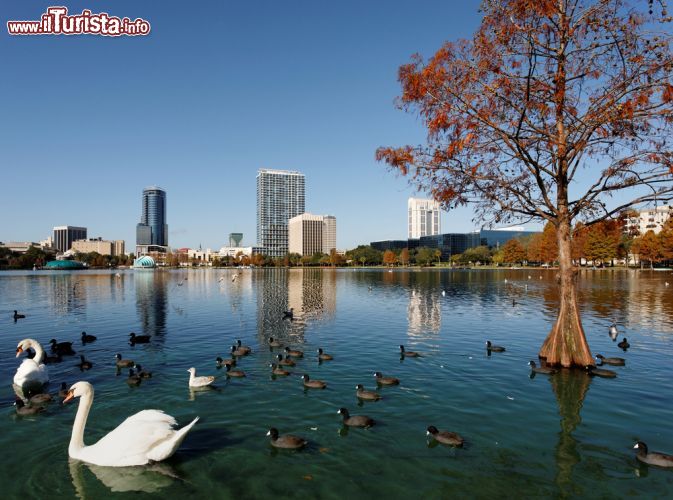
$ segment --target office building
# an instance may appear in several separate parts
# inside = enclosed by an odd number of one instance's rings
[[[136,226],[136,255],[145,255],[153,252],[166,253],[168,245],[168,232],[166,204],[166,192],[162,189],[156,186],[151,186],[144,189],[142,195],[142,211],[140,223]]]
[[[323,226],[322,253],[329,255],[332,250],[336,250],[336,217],[331,215],[325,215],[323,218]]]
[[[260,169],[257,175],[257,244],[264,248],[264,253],[271,257],[284,257],[288,252],[288,221],[292,218],[305,212],[305,176],[301,172],[264,169]]]
[[[504,228],[489,230],[483,229],[477,232],[467,233],[448,233],[404,240],[391,240],[371,242],[370,246],[375,249],[381,251],[389,250],[398,251],[404,248],[412,249],[424,247],[437,249],[441,250],[441,260],[448,260],[452,255],[464,253],[468,248],[483,246],[491,248],[498,248],[511,239],[516,238],[523,238],[540,232],[538,231],[527,231],[523,228]]]
[[[241,246],[241,242],[243,238],[243,233],[230,233],[229,236],[229,247],[239,247]]]
[[[408,238],[419,238],[425,236],[440,235],[441,229],[440,204],[434,200],[409,197],[408,202]]]
[[[99,237],[97,238],[77,240],[73,242],[71,249],[76,252],[83,253],[87,253],[96,252],[102,255],[120,256],[124,254],[125,241],[121,240],[109,241]]]
[[[53,228],[53,244],[57,251],[62,253],[70,250],[74,241],[88,238],[87,237],[87,228],[83,227],[69,226],[58,226]]]
[[[288,223],[288,241],[289,253],[295,253],[304,256],[314,255],[316,253],[323,253],[324,216],[316,215],[305,213],[290,219]]]
[[[332,250],[336,250],[336,217],[331,215],[316,215],[305,213],[292,218],[288,223],[288,243],[289,253],[296,253],[306,257],[317,253],[330,254]]]

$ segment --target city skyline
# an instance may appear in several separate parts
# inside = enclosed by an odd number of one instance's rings
[[[0,241],[42,240],[49,235],[54,224],[74,224],[88,227],[91,233],[109,239],[124,239],[133,248],[138,217],[138,194],[145,186],[158,184],[170,194],[169,242],[172,247],[219,247],[226,244],[229,232],[244,233],[244,245],[256,245],[255,174],[261,168],[303,171],[308,185],[306,207],[314,213],[333,213],[339,220],[339,248],[350,248],[374,239],[398,238],[406,235],[406,199],[416,192],[374,159],[377,146],[410,140],[420,142],[424,135],[420,125],[395,108],[394,101],[400,91],[396,76],[399,67],[417,50],[428,56],[452,36],[469,36],[479,24],[479,1],[459,5],[431,2],[436,16],[410,12],[404,3],[367,4],[351,2],[319,6],[306,1],[287,6],[269,2],[262,7],[230,2],[205,2],[185,8],[184,3],[165,1],[160,10],[139,2],[102,0],[95,7],[112,15],[147,18],[153,31],[146,37],[116,39],[88,36],[12,37],[3,32],[3,60],[11,77],[0,82],[3,95],[11,95],[3,114],[0,157],[4,175],[0,196],[7,205],[22,208],[0,222]],[[30,1],[5,5],[6,19],[38,19],[45,5]],[[471,209],[456,212],[446,230],[471,230]],[[363,205],[375,208],[377,216],[365,220],[360,216]],[[75,0],[67,5],[74,12],[92,5]],[[213,23],[212,29],[203,29],[203,18]]]

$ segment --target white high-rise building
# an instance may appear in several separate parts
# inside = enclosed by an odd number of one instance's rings
[[[408,238],[416,239],[425,236],[439,235],[441,231],[440,203],[434,200],[409,197],[408,202]]]
[[[670,218],[673,207],[666,205],[640,210],[632,217],[627,218],[625,226],[625,232],[635,235],[635,234],[642,235],[651,230],[656,234],[660,233],[666,221]]]
[[[308,256],[318,253],[329,254],[333,249],[336,250],[336,217],[329,215],[316,215],[305,213],[292,218],[288,223],[289,243],[289,252],[299,254],[303,256]]]
[[[292,218],[305,212],[305,176],[301,172],[280,170],[260,169],[257,175],[257,244],[262,247],[265,254],[272,257],[284,257],[288,252],[288,221]]]

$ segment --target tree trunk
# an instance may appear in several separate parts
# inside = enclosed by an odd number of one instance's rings
[[[540,358],[545,358],[548,365],[559,365],[565,367],[582,367],[595,364],[587,342],[581,321],[580,314],[577,302],[576,275],[571,258],[571,240],[570,223],[567,219],[560,221],[557,229],[559,254],[559,293],[560,301],[559,314],[557,320],[542,346],[539,353]]]

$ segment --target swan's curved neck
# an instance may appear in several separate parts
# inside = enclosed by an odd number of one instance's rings
[[[40,344],[36,342],[32,342],[31,346],[35,351],[34,361],[38,364],[42,364],[44,359],[44,355],[45,355],[44,351]]]
[[[80,398],[78,409],[73,426],[70,443],[69,444],[69,455],[74,457],[84,446],[83,436],[86,423],[93,400],[93,391],[84,393]]]

